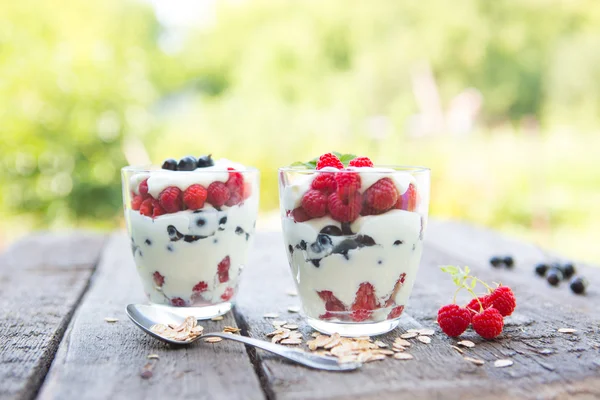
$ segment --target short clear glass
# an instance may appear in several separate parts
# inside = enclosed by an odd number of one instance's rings
[[[294,280],[309,324],[318,331],[329,334],[337,332],[344,336],[382,335],[396,327],[413,288],[423,249],[423,239],[427,224],[430,184],[430,170],[422,167],[378,166],[371,168],[331,169],[313,170],[302,167],[279,168],[280,206],[285,247]],[[361,186],[351,190],[337,183],[346,181],[342,174],[358,174]]]
[[[199,168],[193,171],[172,171],[154,167],[129,167],[122,168],[122,183],[125,217],[135,264],[146,294],[151,303],[168,307],[180,314],[206,318],[224,314],[230,310],[234,302],[241,273],[245,265],[254,234],[259,202],[259,172],[252,168],[234,171]],[[212,200],[210,185],[214,182],[223,182],[219,185],[226,194],[218,200]],[[164,190],[176,187],[174,199],[160,196]],[[238,189],[232,187],[230,194],[226,195],[232,181]],[[191,188],[194,184],[198,194],[194,197]],[[198,186],[209,190],[204,193]]]

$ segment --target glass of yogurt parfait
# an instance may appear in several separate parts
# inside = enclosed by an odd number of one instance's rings
[[[319,158],[315,166],[292,166],[279,169],[280,205],[285,246],[293,277],[309,324],[318,331],[330,334],[336,332],[344,336],[369,336],[385,333],[396,327],[413,287],[421,257],[428,212],[430,170],[422,167],[376,166],[366,157],[353,158],[346,168],[334,154],[328,153]]]
[[[168,307],[181,314],[205,318],[223,314],[231,309],[236,293],[241,271],[245,264],[254,233],[259,201],[259,172],[255,169],[223,159],[213,161],[211,156],[196,158],[187,155],[178,162],[172,159],[166,160],[161,167],[138,167],[130,166],[122,168],[122,181],[125,217],[135,263],[145,291],[151,303]]]

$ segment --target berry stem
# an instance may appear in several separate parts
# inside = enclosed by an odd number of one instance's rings
[[[472,276],[469,276],[474,279],[478,282],[485,286],[488,290],[489,292],[493,292],[494,288],[493,290],[490,286],[480,279],[476,277]]]
[[[456,304],[456,298],[460,290],[464,288],[464,286],[459,286],[455,292],[453,298],[453,303]]]
[[[484,309],[483,305],[480,300],[478,296],[475,294],[473,290],[467,287],[468,292],[476,299],[480,307],[479,313],[480,311],[481,313]]]

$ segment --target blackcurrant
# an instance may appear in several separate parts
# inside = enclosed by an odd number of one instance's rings
[[[536,274],[542,277],[544,277],[549,268],[547,264],[542,263],[537,265],[536,264],[535,270]]]
[[[494,267],[498,267],[502,264],[503,260],[499,257],[495,256],[493,257],[491,257],[489,261],[492,266]]]
[[[181,158],[178,163],[177,168],[179,171],[192,171],[196,169],[197,167],[197,161],[195,157],[191,156],[186,156],[182,158]]]
[[[558,286],[563,277],[562,273],[559,269],[555,268],[551,268],[549,272],[547,274],[546,278],[549,284],[553,286]]]
[[[175,171],[176,169],[177,171],[177,161],[171,158],[169,158],[164,161],[162,165],[162,169],[171,170]]]
[[[584,294],[587,285],[587,281],[584,278],[580,277],[576,277],[572,279],[570,283],[570,287],[573,292],[577,294]]]
[[[207,167],[214,166],[214,162],[210,154],[208,155],[204,155],[198,158],[197,163],[197,167],[199,168],[203,168]]]

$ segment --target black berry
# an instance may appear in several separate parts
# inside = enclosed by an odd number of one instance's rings
[[[177,161],[173,159],[169,158],[164,161],[162,165],[162,169],[176,171],[177,169]]]
[[[209,155],[205,155],[198,158],[197,163],[197,167],[199,168],[203,168],[207,167],[214,166],[214,162],[212,159],[210,153]]]
[[[492,266],[494,267],[498,267],[502,264],[503,260],[499,257],[493,256],[495,257],[491,257],[489,261]]]
[[[505,256],[503,260],[504,263],[507,268],[512,268],[514,265],[514,260],[512,256]]]
[[[564,279],[570,279],[576,272],[576,270],[573,264],[572,263],[568,263],[564,265],[563,265],[562,269],[564,277]]]
[[[547,264],[542,263],[537,265],[536,264],[535,270],[536,274],[542,277],[544,277],[549,268]]]
[[[179,162],[177,166],[177,170],[182,171],[192,171],[196,169],[197,167],[197,161],[195,157],[191,156],[185,156],[179,160]]]
[[[563,277],[563,276],[562,272],[558,269],[556,268],[552,268],[547,274],[546,278],[549,284],[553,286],[558,286]]]
[[[576,277],[572,279],[570,283],[570,287],[573,292],[577,294],[584,294],[587,285],[587,281],[584,278],[580,277]]]

